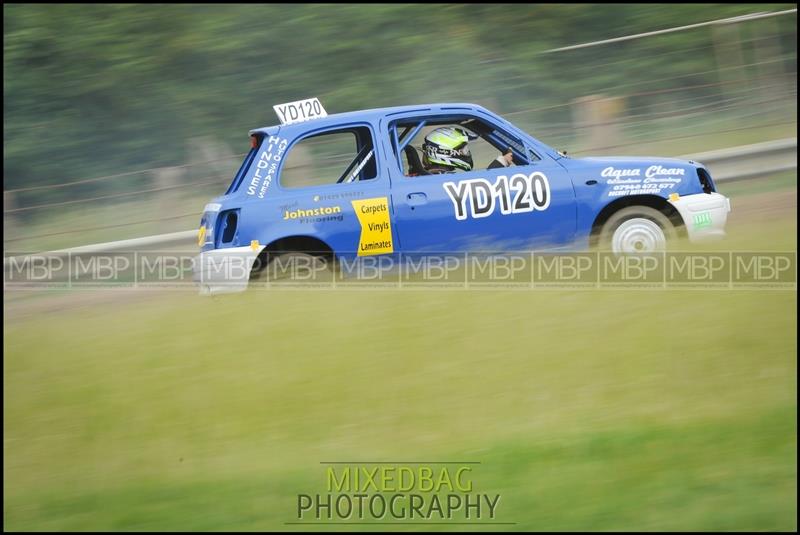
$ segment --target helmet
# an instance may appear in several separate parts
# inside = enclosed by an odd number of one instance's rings
[[[471,171],[473,167],[473,160],[468,146],[469,136],[463,129],[452,127],[442,127],[434,130],[427,135],[422,147],[424,155],[423,162],[426,167],[436,165],[457,170]]]

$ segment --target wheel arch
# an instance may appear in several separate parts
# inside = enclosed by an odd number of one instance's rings
[[[320,239],[315,237],[304,235],[292,235],[273,240],[260,252],[251,275],[251,279],[259,272],[265,268],[269,260],[271,254],[286,252],[296,252],[305,253],[323,256],[327,259],[331,260],[335,260],[336,256],[333,250],[327,243]]]
[[[645,206],[659,211],[665,215],[670,221],[676,230],[679,237],[685,237],[686,231],[684,222],[680,214],[676,208],[664,198],[656,195],[631,195],[618,198],[606,205],[597,215],[592,225],[589,240],[590,247],[597,246],[603,226],[611,217],[615,213],[625,208],[633,206]]]

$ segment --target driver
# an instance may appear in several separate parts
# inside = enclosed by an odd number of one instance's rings
[[[501,153],[496,159],[491,162],[487,168],[488,170],[499,168],[512,166],[514,162],[513,161],[513,152],[511,148],[512,147],[508,147],[505,152]]]
[[[423,151],[422,165],[427,173],[434,174],[450,173],[461,171],[471,171],[473,167],[473,162],[468,143],[470,138],[465,130],[455,127],[441,127],[432,131],[426,136],[422,147]]]

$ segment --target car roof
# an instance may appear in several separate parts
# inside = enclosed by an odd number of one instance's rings
[[[410,105],[369,109],[333,114],[323,118],[315,119],[296,124],[310,125],[321,127],[356,121],[370,121],[382,117],[393,115],[401,115],[409,112],[432,113],[452,111],[456,113],[467,111],[481,111],[485,113],[491,113],[483,107],[470,103],[437,103],[433,104]],[[251,135],[258,133],[273,135],[281,125],[272,125],[250,130]]]

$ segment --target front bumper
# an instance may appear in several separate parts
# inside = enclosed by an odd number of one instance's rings
[[[682,196],[675,200],[670,199],[671,204],[677,209],[681,216],[691,242],[697,242],[720,239],[725,236],[725,228],[727,216],[731,209],[730,204],[730,199],[716,192]]]
[[[199,287],[201,295],[209,295],[223,293],[241,292],[247,289],[251,271],[259,255],[265,246],[251,246],[210,250],[202,253],[196,258],[193,267],[193,280]]]

